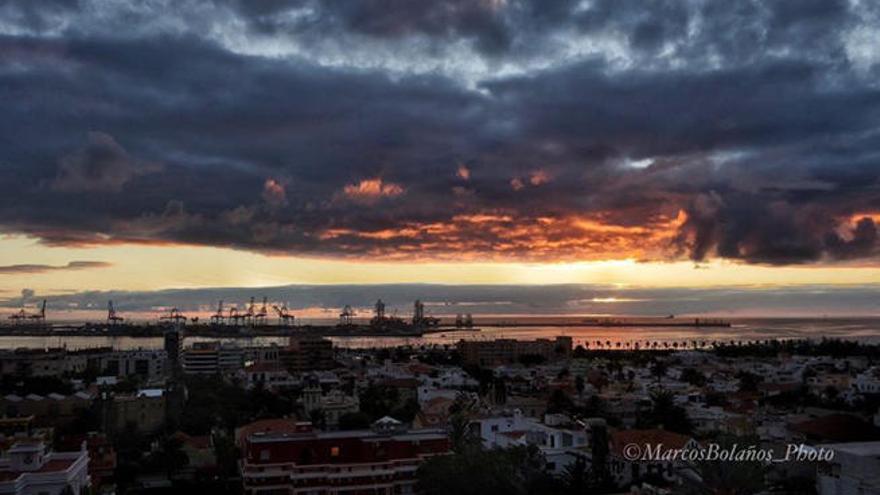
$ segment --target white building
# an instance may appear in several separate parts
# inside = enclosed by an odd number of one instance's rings
[[[88,473],[89,456],[84,443],[82,450],[75,452],[48,452],[44,443],[36,441],[34,442],[20,442],[13,445],[0,460],[0,495],[14,494],[19,495],[59,495],[68,488],[74,493],[79,493],[85,488],[90,486],[90,479]]]
[[[880,368],[873,367],[857,375],[853,383],[854,388],[861,394],[880,394]]]
[[[834,452],[833,459],[829,462],[821,466],[817,475],[817,492],[821,495],[880,495],[880,442],[854,442],[846,443],[822,445],[823,449],[830,449]]]
[[[583,448],[587,443],[587,433],[581,427],[569,428],[558,426],[550,426],[541,423],[535,419],[525,417],[518,410],[509,415],[486,417],[472,420],[468,427],[473,434],[479,435],[485,448],[506,448],[523,445],[533,445],[538,447],[547,461],[547,470],[560,475],[569,463],[573,462],[574,458],[571,454],[571,450]]]
[[[140,350],[115,351],[101,358],[101,371],[109,375],[114,375],[118,377],[138,376],[148,381],[155,381],[163,378],[166,370],[167,354],[165,350]]]
[[[325,425],[329,429],[336,429],[339,424],[339,420],[343,415],[359,412],[359,398],[346,395],[341,390],[332,390],[327,395],[323,395],[320,387],[312,385],[303,390],[302,401],[303,407],[308,414],[314,411],[319,411],[323,412]]]
[[[259,362],[246,366],[243,371],[245,388],[251,389],[259,385],[267,389],[280,389],[293,387],[301,385],[301,381],[293,377],[280,363],[274,362]]]
[[[192,347],[185,349],[183,357],[183,369],[186,374],[208,374],[235,373],[243,368],[244,358],[242,350],[236,346],[225,345],[215,342],[196,342]]]

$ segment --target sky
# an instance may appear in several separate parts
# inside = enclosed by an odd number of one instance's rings
[[[705,0],[441,0],[425,3],[402,0],[225,0],[50,0],[43,2],[0,0],[0,304],[13,308],[40,298],[96,291],[150,292],[163,289],[341,284],[547,285],[560,284],[664,290],[741,288],[761,307],[766,290],[840,290],[836,308],[845,311],[854,292],[875,296],[880,273],[880,5],[864,0],[745,1]]]

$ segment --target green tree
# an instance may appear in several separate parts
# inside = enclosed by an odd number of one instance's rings
[[[421,465],[418,471],[419,489],[427,495],[473,495],[498,494],[523,495],[532,494],[550,495],[559,493],[563,487],[543,470],[545,462],[536,447],[519,447],[508,449],[485,450],[477,446],[472,446],[454,454],[432,457]]]
[[[678,433],[687,434],[692,431],[693,426],[685,410],[681,407],[674,404],[673,396],[671,392],[664,390],[660,390],[651,394],[652,406],[646,413],[641,414],[638,420],[639,426],[643,428],[653,428],[660,427]]]
[[[369,428],[371,423],[370,418],[367,414],[360,412],[348,413],[344,414],[339,417],[339,430],[356,430]]]

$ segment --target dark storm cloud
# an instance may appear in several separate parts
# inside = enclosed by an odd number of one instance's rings
[[[0,188],[0,228],[60,245],[124,242],[213,245],[291,254],[459,259],[724,258],[767,264],[878,260],[877,221],[880,215],[880,89],[875,82],[876,58],[862,40],[876,36],[876,11],[844,2],[513,1],[345,2],[302,0],[259,2],[184,1],[160,9],[153,3],[8,2],[0,6]]]
[[[37,274],[62,270],[82,270],[98,268],[104,268],[112,266],[111,263],[99,261],[72,261],[64,265],[28,264],[24,264],[0,266],[0,275],[15,274]]]
[[[51,186],[54,190],[79,192],[86,191],[119,191],[123,185],[137,175],[154,171],[158,171],[158,166],[151,164],[141,164],[131,159],[123,148],[109,135],[99,132],[90,132],[88,138],[88,144],[81,149],[60,159],[58,174]]]

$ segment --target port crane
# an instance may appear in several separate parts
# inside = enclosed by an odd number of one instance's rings
[[[41,304],[40,309],[37,313],[31,314],[26,312],[24,308],[20,309],[20,311],[9,316],[9,319],[13,321],[14,324],[33,322],[40,325],[45,324],[46,318],[46,309],[47,301],[44,299]]]
[[[18,312],[11,315],[8,318],[13,321],[14,324],[17,324],[28,318],[28,314],[26,313],[24,309],[20,309]]]
[[[243,317],[239,312],[237,308],[232,307],[228,310],[228,314],[227,321],[231,324],[237,326],[240,322]]]
[[[218,301],[218,305],[216,313],[211,316],[210,320],[212,324],[219,324],[217,325],[223,324],[225,319],[223,312],[223,300]]]
[[[412,321],[413,326],[420,327],[431,327],[438,326],[440,322],[438,318],[430,316],[426,316],[424,304],[419,300],[414,301],[414,309]]]
[[[278,315],[281,325],[288,326],[293,324],[295,320],[295,316],[288,311],[286,304],[285,304],[280,307],[274,304],[272,307]]]
[[[345,305],[342,311],[339,316],[341,325],[353,325],[353,318],[356,314],[350,305]]]
[[[268,314],[267,305],[267,298],[264,296],[262,300],[262,305],[258,312],[254,316],[254,323],[259,326],[260,325],[265,325]],[[253,305],[253,298],[252,303]]]
[[[123,322],[125,318],[120,316],[117,313],[112,300],[108,300],[108,309],[107,322],[109,326],[114,326]]]
[[[254,297],[252,296],[248,305],[247,310],[243,315],[243,320],[246,325],[251,326],[253,325],[254,317],[255,316],[254,309],[254,303],[255,305]]]
[[[181,313],[181,311],[175,307],[170,309],[168,314],[160,316],[160,321],[166,321],[171,322],[175,324],[186,323],[187,317]]]
[[[28,316],[29,319],[39,324],[44,324],[46,320],[46,309],[47,303],[46,299],[43,299],[39,312]]]

